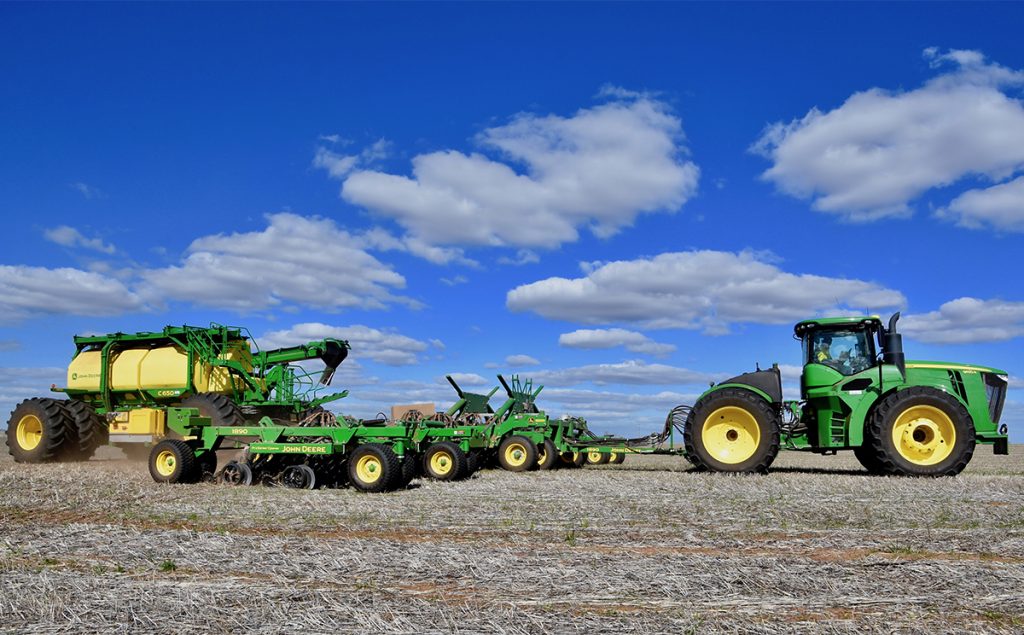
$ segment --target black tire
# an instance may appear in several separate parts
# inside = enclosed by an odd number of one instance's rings
[[[311,490],[315,488],[317,483],[316,475],[313,469],[307,465],[302,464],[288,466],[282,473],[281,478],[282,485],[289,488]]]
[[[150,473],[154,481],[161,483],[191,483],[197,480],[199,473],[198,464],[193,449],[183,441],[175,439],[165,439],[154,446],[151,451],[148,463]]]
[[[498,447],[498,462],[503,469],[514,472],[522,472],[533,469],[537,461],[537,449],[532,440],[522,436],[514,435],[505,438]]]
[[[237,427],[246,425],[246,419],[238,407],[228,396],[218,393],[200,393],[186,397],[180,402],[181,407],[196,408],[201,416],[209,417],[213,426]]]
[[[401,461],[399,477],[394,486],[394,489],[406,489],[412,481],[420,475],[420,459],[408,451]]]
[[[560,456],[553,442],[549,439],[545,439],[538,448],[537,469],[546,471],[557,468],[560,462]]]
[[[931,387],[917,386],[894,392],[884,397],[876,404],[870,417],[867,434],[874,459],[886,474],[905,476],[955,476],[965,468],[973,456],[976,438],[974,425],[969,413],[959,401],[947,393]],[[894,438],[894,430],[905,429],[898,442]]]
[[[588,465],[600,465],[608,463],[610,458],[610,454],[596,451],[593,451],[585,453],[585,463]]]
[[[437,442],[428,447],[423,456],[423,463],[422,468],[423,474],[435,480],[444,481],[454,481],[465,477],[468,471],[466,455],[458,445],[450,442]]]
[[[350,483],[356,488],[365,492],[385,492],[398,482],[401,468],[398,457],[390,447],[378,444],[366,444],[358,447],[352,454],[348,462],[348,474]]]
[[[483,462],[483,457],[480,451],[472,451],[467,454],[467,473],[465,479],[470,477],[482,468]]]
[[[723,388],[707,394],[696,403],[688,415],[684,428],[685,452],[696,467],[718,472],[757,473],[766,472],[778,454],[780,441],[779,426],[779,415],[769,402],[751,390],[739,388]],[[728,407],[728,412],[720,412]]]
[[[31,398],[19,403],[12,412],[8,423],[6,440],[9,452],[17,463],[45,463],[72,457],[77,451],[77,435],[73,424],[61,401],[48,398]]]
[[[870,474],[879,475],[884,475],[886,472],[876,457],[868,439],[865,439],[863,445],[854,448],[853,452],[855,456],[860,463]]]
[[[92,457],[98,447],[108,443],[108,427],[91,406],[80,400],[72,399],[62,403],[76,432],[77,441],[76,456],[79,460],[87,460]]]
[[[252,469],[247,463],[235,461],[229,461],[217,475],[217,482],[220,483],[233,486],[247,486],[253,484],[253,473]]]
[[[216,452],[212,450],[208,450],[196,459],[197,463],[198,476],[198,480],[206,481],[210,481],[214,480],[217,470],[217,457]]]
[[[624,452],[613,452],[610,458],[609,463],[618,465],[623,463],[625,459],[626,455]]]

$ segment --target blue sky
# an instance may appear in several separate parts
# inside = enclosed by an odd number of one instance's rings
[[[691,401],[709,381],[772,362],[783,363],[791,395],[800,359],[791,324],[818,314],[902,311],[910,357],[988,364],[1010,371],[1012,388],[1005,416],[1015,441],[1024,443],[1024,289],[1019,262],[1024,228],[1024,52],[1015,29],[1024,17],[1020,4],[584,4],[48,5],[0,4],[0,210],[7,222],[0,239],[0,407],[60,384],[74,333],[158,329],[167,324],[219,322],[247,326],[266,347],[334,335],[350,338],[354,350],[334,382],[352,392],[339,409],[362,416],[408,401],[452,401],[442,375],[451,371],[481,390],[500,372],[534,376],[547,387],[540,404],[552,412],[583,414],[599,429],[634,434],[655,429],[673,404]]]

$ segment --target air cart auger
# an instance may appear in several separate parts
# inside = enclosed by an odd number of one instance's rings
[[[164,436],[168,423],[168,409],[178,407],[193,408],[219,426],[245,426],[266,417],[297,422],[326,403],[345,397],[346,391],[318,397],[348,353],[348,342],[329,338],[293,347],[259,351],[245,329],[215,325],[208,327],[166,327],[162,331],[74,337],[76,351],[67,369],[67,386],[50,390],[67,393],[68,399],[34,398],[21,402],[12,413],[8,425],[7,446],[17,462],[87,459],[106,440],[128,449],[146,447]],[[319,359],[326,365],[318,379],[291,362]]]

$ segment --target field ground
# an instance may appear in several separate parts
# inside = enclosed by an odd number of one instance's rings
[[[16,466],[6,454],[0,462],[0,629],[21,632],[139,631],[384,632],[564,633],[569,632],[838,632],[1019,633],[1024,631],[1024,446],[1014,446],[1009,457],[996,457],[984,446],[961,477],[935,480],[869,477],[849,454],[831,458],[783,452],[769,476],[733,476],[687,472],[682,458],[630,457],[624,465],[528,474],[486,471],[465,482],[450,484],[417,481],[409,491],[371,496],[347,489],[306,491],[261,487],[236,488],[220,485],[162,486],[152,482],[143,464],[120,460],[119,450],[105,449],[88,464]]]

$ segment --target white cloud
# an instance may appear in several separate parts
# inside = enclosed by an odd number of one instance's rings
[[[368,166],[387,157],[391,146],[390,142],[384,139],[379,139],[358,154],[350,155],[342,155],[323,147],[318,147],[313,160],[313,167],[326,170],[331,178],[342,180],[357,167]],[[336,143],[341,139],[336,135],[321,136],[321,139]]]
[[[590,324],[618,322],[635,323],[651,328],[703,329],[708,335],[725,333],[731,323],[786,323],[820,314],[852,310],[868,312],[905,305],[905,299],[900,292],[866,281],[785,272],[769,262],[771,255],[752,252],[691,251],[666,253],[651,258],[605,263],[584,263],[585,277],[571,279],[555,277],[520,286],[508,292],[506,304],[514,312],[531,311],[548,318]]]
[[[534,366],[540,364],[539,360],[531,356],[523,354],[517,354],[515,355],[510,355],[505,358],[505,363],[509,366],[513,367]]]
[[[412,365],[419,362],[418,355],[428,348],[428,343],[391,331],[380,330],[362,325],[336,326],[313,322],[296,324],[289,329],[269,332],[259,339],[260,348],[267,349],[299,345],[306,342],[329,338],[347,340],[351,346],[350,357],[354,360],[371,360],[391,366]]]
[[[74,228],[66,225],[62,225],[57,227],[44,230],[44,237],[48,240],[57,244],[68,247],[81,247],[101,252],[107,254],[113,254],[118,250],[112,245],[107,244],[98,238],[87,238],[81,232]]]
[[[639,213],[677,210],[695,193],[700,169],[686,158],[681,122],[664,103],[647,95],[605,93],[613,99],[605,104],[577,111],[573,116],[518,114],[506,125],[486,129],[475,138],[481,149],[497,154],[501,161],[478,153],[467,154],[452,149],[414,156],[411,177],[370,170],[352,169],[347,162],[334,169],[321,160],[330,173],[346,177],[340,194],[347,201],[398,221],[410,237],[430,245],[552,247],[577,240],[579,227],[588,227],[598,236],[608,236],[631,224]]]
[[[945,344],[955,344],[1005,341],[1024,335],[1024,302],[1012,302],[1000,300],[984,300],[968,297],[963,297],[945,303],[936,311],[922,314],[905,316],[898,326],[907,336],[922,342]]]
[[[137,294],[128,289],[122,282],[102,274],[71,268],[50,269],[41,267],[0,265],[0,323],[8,324],[16,323],[35,316],[57,314],[96,316],[107,316],[144,309],[144,304]]]
[[[1024,73],[986,62],[981,52],[954,50],[942,55],[933,47],[924,51],[933,68],[953,66],[918,88],[903,93],[875,88],[853,94],[840,106],[826,113],[814,107],[803,117],[788,123],[779,122],[768,126],[752,149],[770,159],[773,165],[761,176],[791,196],[813,199],[813,209],[860,221],[910,214],[912,201],[930,189],[947,186],[966,177],[979,176],[998,182],[1009,178],[1024,166],[1024,105],[1003,90],[1024,85]]]
[[[247,311],[286,306],[292,304],[328,310],[356,307],[380,309],[392,303],[418,304],[404,297],[393,295],[389,289],[403,288],[406,282],[403,277],[364,250],[366,239],[341,229],[332,220],[278,212],[267,217],[268,227],[262,231],[208,236],[197,239],[189,247],[187,256],[181,265],[143,271],[141,275],[148,296],[156,302],[165,299],[186,301],[195,304]]]
[[[439,280],[444,284],[448,286],[454,286],[467,283],[469,279],[462,275],[456,275],[450,278],[443,277]]]
[[[538,254],[531,250],[527,249],[519,249],[514,257],[503,256],[498,259],[498,263],[508,265],[519,266],[536,263],[540,260]]]
[[[963,193],[951,201],[947,207],[936,212],[938,216],[956,221],[958,225],[974,229],[990,226],[995,229],[1016,232],[1024,232],[1024,177],[1018,177],[1012,181],[981,189],[973,189]]]
[[[106,198],[106,194],[100,189],[83,182],[71,182],[69,186],[79,192],[85,199],[99,199]]]
[[[721,376],[663,364],[650,364],[641,360],[632,360],[618,363],[587,365],[557,370],[531,372],[531,377],[538,383],[554,386],[571,386],[585,383],[604,384],[657,385],[672,385],[705,384],[710,381],[724,378]]]
[[[584,349],[606,349],[621,346],[632,352],[661,356],[666,355],[676,350],[676,346],[657,342],[638,332],[617,328],[610,329],[582,329],[559,335],[559,343],[562,347]]]

